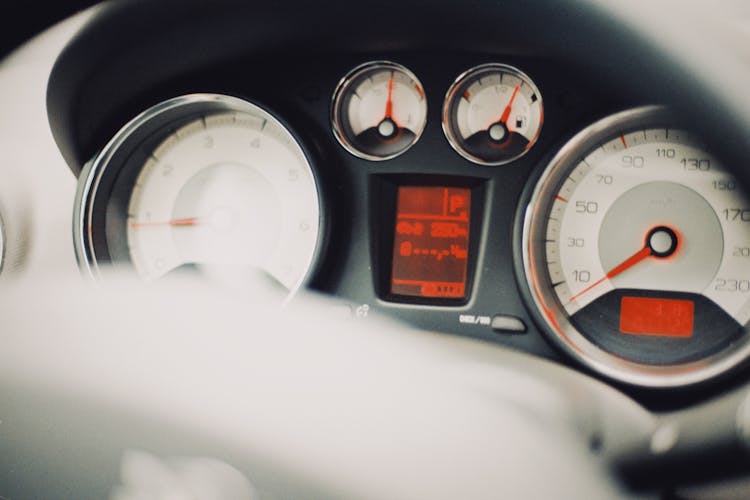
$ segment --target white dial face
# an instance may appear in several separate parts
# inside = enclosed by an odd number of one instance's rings
[[[466,139],[478,132],[494,133],[493,125],[503,119],[508,133],[514,132],[523,136],[528,142],[533,140],[541,125],[541,110],[537,91],[520,77],[511,73],[494,72],[479,78],[466,87],[459,100],[456,116],[456,125],[462,138]],[[503,137],[491,137],[497,141]],[[506,107],[509,113],[504,117]]]
[[[549,215],[546,238],[547,267],[556,295],[567,313],[571,315],[614,289],[633,289],[695,293],[707,297],[743,326],[750,318],[750,203],[736,181],[715,158],[704,151],[683,131],[660,128],[633,131],[604,143],[584,158],[572,169],[556,194]]]
[[[531,295],[551,339],[589,368],[625,383],[655,387],[677,387],[703,382],[735,368],[750,357],[750,336],[746,333],[750,320],[750,198],[740,182],[711,154],[684,130],[664,126],[672,121],[672,114],[665,108],[651,106],[624,111],[604,118],[578,133],[553,158],[534,189],[524,223],[524,268]]]
[[[410,148],[419,138],[426,124],[427,108],[425,93],[416,76],[403,66],[390,62],[372,62],[355,68],[343,79],[335,91],[333,99],[332,122],[335,135],[342,146],[354,155],[370,160],[383,160],[395,157]]]
[[[479,66],[468,71],[459,77],[447,92],[443,114],[443,126],[446,136],[454,149],[467,159],[482,165],[500,165],[512,161],[526,153],[536,143],[543,121],[543,107],[540,93],[529,77],[514,67],[492,63]]]
[[[165,139],[155,150],[138,175],[128,206],[127,233],[130,255],[137,272],[146,279],[153,280],[185,265],[195,265],[208,272],[212,270],[241,276],[260,270],[289,290],[295,290],[308,272],[317,245],[320,213],[317,187],[308,161],[290,132],[263,110],[258,107],[256,113],[228,112],[203,116],[190,122]]]
[[[352,132],[357,136],[369,128],[376,128],[385,137],[392,135],[391,131],[378,129],[387,114],[396,125],[415,131],[421,130],[426,120],[426,104],[424,92],[419,84],[407,74],[395,69],[384,68],[374,71],[354,88],[348,107],[347,112]]]

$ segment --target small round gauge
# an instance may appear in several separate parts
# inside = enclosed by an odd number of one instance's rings
[[[745,331],[750,320],[750,199],[737,180],[689,133],[671,126],[671,117],[664,108],[647,107],[616,114],[593,125],[574,137],[550,163],[536,186],[526,213],[523,238],[525,275],[541,319],[555,341],[589,367],[618,380],[644,386],[679,386],[700,382],[726,372],[750,356],[750,340]]]
[[[543,110],[541,94],[531,79],[518,69],[504,64],[490,63],[473,68],[459,76],[447,92],[443,109],[443,130],[452,147],[465,158],[480,165],[494,166],[506,164],[524,155],[535,143],[539,135],[543,121]]]
[[[426,124],[427,108],[425,93],[421,84],[415,75],[404,67],[396,63],[383,61],[366,63],[355,68],[342,79],[335,91],[332,103],[332,125],[335,137],[346,150],[361,158],[374,161],[390,159],[404,152],[417,142]]]
[[[295,291],[307,275],[318,246],[320,215],[318,188],[310,163],[300,145],[289,130],[269,112],[251,103],[226,96],[196,95],[173,99],[147,111],[125,127],[82,176],[80,219],[82,260],[96,270],[103,263],[125,264],[148,282],[176,272],[188,272],[221,277],[251,277],[258,272],[290,292]]]

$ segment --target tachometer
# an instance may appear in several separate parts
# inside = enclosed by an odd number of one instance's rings
[[[686,131],[672,128],[665,109],[649,107],[621,113],[593,125],[571,140],[552,161],[535,188],[526,215],[524,231],[524,265],[531,294],[552,337],[577,358],[605,375],[634,384],[653,386],[674,386],[698,382],[723,372],[745,359],[750,352],[746,328],[750,315],[750,199],[733,176]]]
[[[310,163],[299,143],[288,129],[268,111],[252,103],[227,96],[197,95],[173,99],[146,111],[123,129],[82,175],[78,223],[81,239],[79,250],[83,262],[95,271],[103,262],[131,267],[145,280],[155,280],[176,271],[188,270],[227,277],[248,276],[259,270],[289,291],[294,291],[308,274],[317,249],[320,225],[319,191]]]

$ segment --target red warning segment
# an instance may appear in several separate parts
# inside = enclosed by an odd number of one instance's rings
[[[692,336],[694,323],[694,302],[690,300],[636,297],[623,297],[621,301],[620,322],[620,332],[625,334],[688,338]]]
[[[403,186],[398,189],[391,278],[391,293],[398,295],[435,298],[465,298],[469,235],[471,196],[471,189],[439,186]]]

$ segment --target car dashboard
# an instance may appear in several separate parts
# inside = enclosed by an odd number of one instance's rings
[[[73,216],[76,256],[85,274],[98,278],[100,268],[114,268],[150,281],[187,273],[207,280],[232,281],[258,269],[266,285],[289,298],[300,286],[344,299],[353,316],[387,315],[423,329],[480,339],[585,369],[611,381],[655,408],[675,408],[702,397],[701,386],[736,372],[748,349],[742,332],[747,310],[743,255],[750,241],[741,223],[746,217],[744,190],[680,115],[670,111],[660,97],[602,80],[590,66],[550,55],[531,43],[505,33],[489,42],[481,30],[448,41],[433,39],[434,25],[418,35],[397,24],[388,26],[388,36],[349,30],[328,19],[347,45],[301,31],[261,38],[248,20],[241,43],[232,39],[221,54],[208,55],[231,30],[215,33],[223,17],[192,27],[199,34],[180,43],[201,45],[194,52],[170,39],[154,43],[146,34],[167,11],[160,11],[135,34],[121,28],[116,8],[106,12],[70,44],[53,69],[47,94],[54,138],[79,181]],[[636,268],[616,277],[628,257],[642,249],[644,238],[651,254]],[[416,7],[401,14],[402,21],[421,14]],[[201,36],[216,36],[212,44],[203,44]],[[570,182],[585,181],[576,193]],[[625,226],[629,239],[616,239]]]
[[[540,166],[576,131],[610,111],[625,109],[629,105],[602,97],[594,87],[583,91],[584,83],[558,77],[566,73],[563,67],[535,57],[513,55],[491,56],[471,53],[377,52],[350,56],[290,58],[255,61],[251,58],[230,62],[226,67],[191,76],[155,95],[146,96],[138,109],[146,109],[175,97],[203,95],[207,90],[245,100],[265,109],[282,121],[307,153],[319,193],[321,235],[314,261],[302,270],[307,287],[345,299],[361,317],[367,311],[398,317],[422,328],[487,339],[552,356],[541,337],[529,330],[535,329],[518,292],[514,256],[514,238],[523,201],[522,193],[538,175]],[[545,100],[545,117],[539,140],[523,157],[502,166],[484,167],[464,158],[452,148],[442,129],[443,102],[448,88],[462,72],[486,62],[509,64],[533,75]],[[470,237],[457,241],[467,253],[465,293],[391,294],[390,284],[396,212],[396,186],[470,187],[472,191]],[[396,61],[420,77],[426,100],[426,123],[419,139],[407,150],[393,158],[378,161],[356,157],[339,143],[331,123],[332,100],[338,83],[353,69],[371,61]],[[519,319],[521,331],[492,329],[491,317],[506,316]],[[257,68],[244,73],[237,73],[237,67]],[[263,207],[258,210],[270,216],[274,210]],[[428,271],[436,273],[437,256]],[[304,241],[292,241],[289,246],[304,245]]]
[[[47,34],[48,47],[23,47],[6,61],[7,86],[17,86],[32,70],[51,71],[46,88],[31,86],[23,91],[37,103],[29,107],[8,91],[3,98],[16,116],[30,113],[49,121],[52,135],[39,143],[36,130],[7,141],[12,173],[25,182],[2,189],[3,277],[9,281],[52,273],[105,283],[113,270],[134,279],[146,289],[161,281],[188,279],[229,289],[255,286],[284,304],[309,291],[334,298],[356,327],[384,317],[436,334],[470,338],[545,359],[601,380],[656,414],[680,411],[747,383],[750,309],[750,202],[744,176],[717,142],[673,105],[668,87],[650,90],[601,72],[599,65],[548,51],[524,26],[521,7],[511,4],[506,29],[498,30],[502,12],[475,23],[469,11],[478,5],[417,2],[374,10],[366,26],[348,22],[350,13],[334,9],[326,15],[300,2],[292,19],[281,7],[235,5],[222,9],[195,4],[177,13],[170,2],[152,6],[126,2],[91,9]]]

